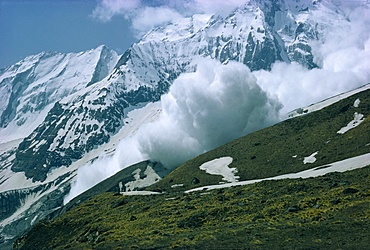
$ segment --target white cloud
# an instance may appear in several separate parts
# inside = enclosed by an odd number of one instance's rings
[[[123,15],[128,17],[129,16],[131,12],[140,7],[141,7],[141,0],[100,0],[98,4],[93,11],[92,16],[94,18],[96,18],[104,22],[106,22],[110,21],[113,16],[118,15]]]
[[[370,38],[370,8],[362,6],[350,9],[346,8],[342,9],[345,13],[344,16],[348,19],[342,21],[336,20],[332,22],[327,22],[331,25],[325,28],[325,32],[321,32],[323,36],[320,43],[313,44],[313,50],[315,61],[319,66],[326,67],[323,63],[324,60],[329,60],[328,56],[336,56],[348,53],[358,56],[361,54],[353,50],[365,50],[366,41]],[[352,6],[358,6],[354,2]],[[335,25],[336,22],[341,25]],[[345,61],[349,59],[348,57]],[[348,51],[352,50],[352,52]]]
[[[195,12],[212,13],[220,13],[229,12],[238,7],[248,2],[248,0],[193,0],[193,1],[185,3],[185,6],[189,8],[189,9],[193,9]]]
[[[178,20],[184,16],[170,6],[176,6],[172,4],[163,4],[152,2],[150,2],[152,6],[148,5],[148,2],[143,1],[139,0],[100,0],[100,1],[93,11],[92,17],[97,19],[103,22],[109,22],[113,16],[120,15],[131,22],[132,28],[135,33],[136,37],[140,38],[148,31],[153,28],[166,23]]]
[[[134,16],[132,16],[132,27],[136,32],[136,36],[141,37],[144,33],[153,28],[163,24],[183,18],[183,16],[174,10],[167,7],[144,7],[136,12]]]

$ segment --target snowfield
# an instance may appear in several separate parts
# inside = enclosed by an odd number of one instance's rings
[[[76,183],[78,178],[77,175],[77,171],[83,171],[90,172],[90,176],[91,182],[86,183],[82,186],[78,187],[65,197],[65,204],[69,202],[74,197],[92,187],[97,183],[114,174],[116,172],[93,172],[89,166],[85,166],[87,163],[112,156],[121,140],[123,140],[135,134],[141,125],[155,121],[159,116],[161,112],[161,102],[156,102],[154,103],[147,103],[136,106],[129,106],[125,111],[124,125],[118,133],[112,136],[109,142],[100,146],[100,147],[89,152],[82,158],[71,165],[68,169],[76,171],[76,173],[72,182],[72,188]]]

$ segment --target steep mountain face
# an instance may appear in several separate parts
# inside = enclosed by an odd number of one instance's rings
[[[0,87],[2,91],[0,114],[1,138],[2,142],[11,140],[21,138],[26,136],[41,123],[49,110],[53,107],[54,103],[78,91],[103,79],[112,70],[118,59],[118,55],[103,45],[98,48],[84,52],[64,54],[55,52],[44,52],[37,55],[28,57],[14,65],[1,70],[0,77]]]
[[[325,32],[332,27],[347,26],[349,21],[335,6],[325,1],[269,1],[255,0],[237,9],[227,15],[198,15],[151,30],[137,43],[132,45],[121,57],[104,46],[84,52],[64,54],[53,52],[43,53],[28,57],[14,65],[0,70],[0,140],[1,146],[0,187],[1,203],[4,209],[0,226],[5,240],[12,238],[61,205],[76,174],[76,169],[95,159],[101,151],[112,152],[119,140],[135,132],[130,125],[138,126],[155,118],[160,110],[153,108],[145,108],[145,104],[158,101],[161,95],[167,92],[172,83],[181,73],[195,71],[198,57],[210,57],[218,60],[225,64],[229,61],[237,61],[246,64],[252,70],[271,69],[272,64],[278,61],[295,62],[309,69],[318,67],[313,58],[312,43],[321,43]],[[148,113],[137,121],[127,120],[129,111],[137,109]],[[36,206],[44,206],[43,214],[37,211]]]

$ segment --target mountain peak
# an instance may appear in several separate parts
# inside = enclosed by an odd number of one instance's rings
[[[147,33],[140,41],[140,43],[144,43],[150,41],[169,41],[171,42],[189,37],[196,33],[205,26],[210,19],[212,15],[208,14],[196,14],[189,17],[185,17],[180,20],[168,23],[167,25],[154,28]]]

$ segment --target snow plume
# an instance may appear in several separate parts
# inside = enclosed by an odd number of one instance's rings
[[[349,68],[345,70],[336,71],[331,68],[317,69],[309,70],[296,63],[288,64],[280,62],[274,64],[270,72],[264,70],[252,72],[257,77],[257,82],[267,93],[274,93],[283,104],[284,106],[281,112],[282,116],[281,119],[285,119],[288,112],[301,107],[305,107],[311,104],[321,101],[325,99],[347,91],[352,90],[365,84],[366,83],[370,82],[370,73],[368,70],[358,74],[356,68]],[[370,56],[370,51],[367,51],[368,56]],[[364,65],[356,65],[359,67],[366,66]],[[343,61],[344,65],[347,62]]]
[[[132,137],[123,140],[112,157],[101,158],[92,163],[78,169],[77,180],[72,186],[70,194],[66,198],[66,202],[80,193],[123,168],[146,159],[150,159],[154,161],[160,161],[165,167],[172,169],[189,159],[195,156],[255,130],[268,126],[278,121],[278,113],[282,106],[276,99],[271,97],[256,84],[257,80],[245,65],[235,62],[229,62],[226,66],[212,59],[201,59],[198,64],[196,72],[183,74],[178,77],[170,88],[169,93],[162,96],[161,100],[162,108],[161,116],[156,122],[143,125]]]
[[[360,5],[361,1],[348,1],[347,4],[341,4],[342,20],[336,20],[332,22],[325,21],[331,26],[324,26],[320,32],[321,36],[320,42],[314,43],[312,44],[315,63],[324,68],[332,67],[333,70],[338,71],[347,68],[353,68],[354,64],[359,64],[358,60],[364,61],[369,56],[362,54],[363,49],[368,52],[370,35],[370,2],[366,5]],[[366,69],[369,69],[369,65],[367,65]]]

